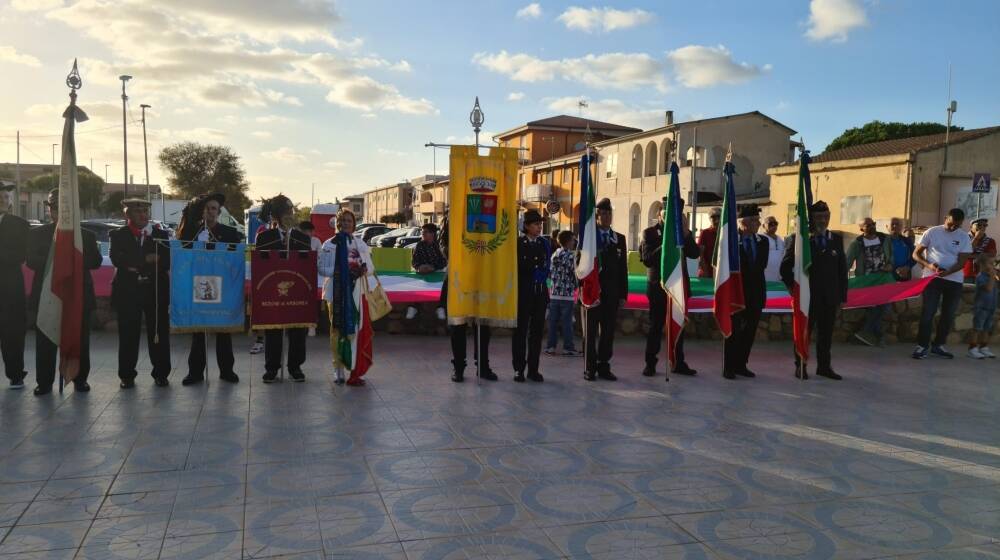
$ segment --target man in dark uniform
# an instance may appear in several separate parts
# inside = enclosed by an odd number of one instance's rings
[[[768,260],[769,244],[765,237],[755,234],[760,227],[759,208],[755,205],[747,205],[740,208],[738,223],[740,268],[744,298],[744,308],[732,316],[732,335],[724,341],[724,357],[723,376],[727,379],[734,379],[737,375],[754,378],[756,374],[747,368],[748,359],[754,342],[761,314],[766,302],[766,283],[764,275]]]
[[[551,250],[548,239],[541,235],[543,218],[538,211],[532,209],[525,212],[523,220],[523,235],[519,237],[517,247],[518,273],[518,306],[517,325],[512,339],[513,365],[515,372],[514,382],[524,382],[526,378],[535,382],[545,381],[539,369],[545,315],[549,300],[547,282]],[[525,368],[529,371],[525,377]]]
[[[169,304],[170,290],[168,273],[170,266],[167,232],[150,222],[150,203],[144,199],[127,199],[122,202],[128,224],[110,233],[110,259],[117,270],[112,285],[112,305],[117,313],[118,327],[118,373],[122,390],[134,387],[142,326],[144,315],[147,334],[147,345],[155,386],[166,388],[171,367],[169,333]]]
[[[847,299],[847,266],[842,236],[828,230],[830,211],[825,201],[817,201],[810,208],[810,214],[812,263],[809,272],[810,298],[809,312],[810,334],[816,341],[817,368],[815,374],[836,380],[843,378],[831,368],[831,350],[834,322],[840,307]],[[782,260],[781,269],[782,280],[790,291],[794,281],[795,244],[793,235],[786,244],[786,251]],[[808,379],[807,364],[802,363],[796,353],[796,378]]]
[[[596,204],[596,228],[599,271],[600,293],[598,305],[585,310],[586,320],[586,369],[583,377],[588,381],[593,381],[598,378],[615,382],[617,378],[610,369],[618,311],[626,302],[628,293],[627,249],[624,237],[611,229],[613,211],[610,199],[604,198]]]
[[[449,325],[449,332],[453,358],[452,362],[454,369],[451,378],[453,382],[460,383],[464,381],[464,371],[466,366],[467,348],[467,335],[470,324],[466,323],[461,325]],[[474,327],[474,356],[480,378],[490,381],[498,380],[497,376],[489,367],[489,348],[491,337],[491,328],[488,324]],[[446,214],[441,227],[440,245],[445,258],[449,257],[448,245],[449,239],[449,221]],[[442,287],[440,304],[447,309],[448,278],[446,274]]]
[[[26,331],[26,311],[25,290],[22,266],[25,261],[27,236],[29,228],[27,222],[20,217],[10,213],[13,202],[14,183],[0,183],[0,318],[0,344],[6,375],[9,380],[11,389],[19,390],[24,387],[23,380],[26,374],[24,370],[24,347]]]
[[[84,295],[81,332],[81,352],[79,373],[73,381],[75,390],[79,392],[88,392],[91,388],[87,382],[90,370],[89,340],[90,336],[90,317],[96,306],[96,299],[91,275],[89,271],[100,267],[103,261],[96,238],[92,232],[81,230],[83,250],[83,269],[89,272],[84,274],[83,291]],[[46,204],[51,223],[32,229],[28,232],[26,263],[34,272],[30,308],[37,310],[40,299],[49,253],[53,244],[56,224],[59,215],[58,206],[58,188],[50,190]],[[37,385],[34,391],[35,395],[44,395],[51,392],[56,372],[58,345],[36,329],[36,369]]]
[[[234,244],[242,242],[244,237],[236,229],[218,222],[222,207],[225,201],[225,196],[219,192],[207,195],[203,195],[193,200],[189,211],[190,223],[186,222],[178,233],[178,239],[185,241],[206,241],[211,247],[213,242]],[[181,381],[186,386],[203,382],[206,365],[206,334],[197,332],[193,337],[188,359],[189,374]],[[220,371],[220,380],[238,384],[239,378],[233,370],[235,360],[233,354],[231,333],[215,333],[216,358]],[[214,250],[226,250],[221,247]]]
[[[641,260],[647,268],[647,296],[649,303],[649,327],[645,349],[645,367],[642,374],[648,377],[655,376],[659,350],[663,341],[667,310],[667,298],[661,283],[661,263],[664,211],[660,211],[657,224],[644,229],[639,249]],[[701,253],[691,233],[686,220],[681,220],[682,230],[684,236],[682,252],[684,259],[681,269],[686,292],[688,292],[690,283],[686,259],[698,259]],[[672,368],[671,373],[685,375],[695,375],[697,371],[689,367],[685,360],[684,349],[684,331],[681,330],[675,348],[676,366]]]
[[[311,251],[311,240],[309,236],[294,228],[294,206],[288,198],[280,194],[264,202],[268,208],[271,219],[270,229],[262,231],[256,238],[255,251]],[[288,374],[294,382],[305,382],[305,377],[301,367],[306,358],[306,346],[307,328],[288,328],[286,329],[265,329],[265,373],[263,377],[264,383],[273,383],[277,378],[278,372],[282,367],[283,337],[286,332],[289,348],[287,358]]]

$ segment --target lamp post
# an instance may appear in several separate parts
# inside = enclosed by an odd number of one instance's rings
[[[55,148],[60,144],[54,143],[52,145],[52,163],[54,166],[55,162]]]
[[[133,78],[128,75],[122,75],[118,78],[122,81],[122,111],[123,133],[123,159],[124,163],[123,178],[123,187],[124,197],[127,198],[128,194],[128,166],[127,143],[127,131],[126,108],[127,99],[126,90],[126,82]]]
[[[151,108],[151,106],[147,104],[141,104],[142,116],[143,139],[144,153],[145,175],[145,180],[147,192],[147,201],[151,202],[150,185],[148,167],[148,156],[146,130],[146,119],[145,114],[147,108]]]
[[[106,164],[104,165],[105,169],[105,183],[109,182],[108,181],[108,168],[112,165],[110,164]]]

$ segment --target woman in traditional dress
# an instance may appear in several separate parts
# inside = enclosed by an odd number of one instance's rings
[[[372,344],[373,334],[365,292],[365,285],[375,285],[374,268],[369,247],[353,236],[356,223],[355,215],[349,210],[341,209],[337,216],[337,234],[324,243],[319,258],[319,274],[327,278],[324,284],[323,297],[327,301],[331,325],[330,336],[336,384],[344,384],[345,370],[351,372],[346,385],[359,386],[366,384],[362,378],[372,363]]]

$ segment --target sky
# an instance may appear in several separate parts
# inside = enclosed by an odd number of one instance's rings
[[[123,181],[121,74],[127,74],[129,172],[138,184],[144,183],[140,104],[146,104],[150,183],[166,184],[156,156],[161,148],[183,140],[228,145],[243,159],[253,199],[282,192],[307,206],[312,196],[323,202],[425,174],[447,174],[447,151],[425,148],[424,143],[473,143],[468,114],[477,95],[486,117],[481,138],[559,113],[646,128],[662,126],[664,111],[673,110],[677,121],[759,110],[796,130],[814,154],[845,129],[873,120],[945,122],[951,66],[953,98],[959,102],[954,124],[968,128],[1000,125],[1000,1],[933,2],[928,0],[831,0],[555,2],[445,0],[405,2],[381,0],[0,0],[0,162],[15,161],[15,131],[22,133],[22,163],[47,163],[62,129],[61,113],[67,102],[65,77],[77,57],[84,83],[77,102],[92,118],[77,127],[78,160],[113,182]]]

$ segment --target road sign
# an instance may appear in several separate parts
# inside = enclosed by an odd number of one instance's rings
[[[546,205],[547,214],[552,215],[557,214],[561,210],[561,206],[559,202],[555,200],[549,200]]]
[[[974,173],[972,191],[974,193],[989,193],[991,190],[991,175],[988,173]]]

